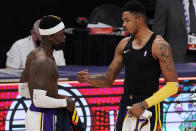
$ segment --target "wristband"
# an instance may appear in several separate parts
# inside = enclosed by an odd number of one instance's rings
[[[144,110],[147,108],[143,107],[142,102],[139,102],[140,107]]]

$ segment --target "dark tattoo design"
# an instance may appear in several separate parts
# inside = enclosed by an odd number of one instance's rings
[[[159,48],[160,46],[160,52],[161,62],[166,72],[170,72],[173,71],[174,67],[173,65],[175,64],[172,62],[172,57],[171,59],[172,55],[171,50],[169,47],[169,45],[161,44],[160,44]]]
[[[117,76],[120,72],[123,66],[123,63],[118,61],[117,63],[117,67],[114,71],[114,76]]]
[[[105,80],[106,77],[105,74],[96,74],[98,75],[94,75],[94,76],[89,78],[89,80]]]
[[[115,65],[107,70],[112,73],[112,75],[113,73],[115,78],[120,72],[123,66],[123,63],[118,60],[117,63],[117,65]]]

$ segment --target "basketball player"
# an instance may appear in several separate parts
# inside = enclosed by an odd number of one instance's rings
[[[58,116],[56,119],[57,112],[57,108],[66,108],[70,113],[75,112],[75,104],[71,98],[58,94],[58,88],[57,83],[58,77],[58,72],[53,54],[53,50],[61,50],[64,46],[66,35],[65,37],[64,31],[65,33],[65,28],[64,24],[59,17],[53,15],[49,15],[43,17],[40,22],[39,30],[41,37],[41,43],[39,47],[35,49],[28,55],[24,70],[21,77],[20,82],[23,83],[27,82],[30,96],[32,103],[26,114],[25,121],[25,126],[28,131],[41,131],[39,130],[48,131],[52,131],[57,128],[55,126]],[[72,130],[72,127],[68,125],[63,125],[69,127],[70,131]],[[74,122],[78,123],[78,119]],[[75,114],[76,118],[79,116]],[[27,95],[28,97],[28,92]]]
[[[121,99],[117,121],[115,129],[117,131],[122,131],[122,127],[123,121],[126,115],[127,110],[127,106],[133,107],[129,110],[129,114],[131,114],[138,118],[142,115],[145,109],[147,109],[152,112],[152,117],[150,118],[151,126],[151,130],[155,129],[156,130],[158,118],[159,118],[161,113],[155,114],[155,109],[160,111],[159,103],[173,94],[177,93],[178,89],[178,79],[176,70],[172,55],[171,49],[169,45],[161,36],[157,35],[148,28],[146,15],[144,6],[140,2],[136,1],[130,1],[123,6],[122,13],[123,27],[126,32],[130,36],[125,38],[121,40],[117,46],[114,57],[105,74],[88,75],[88,70],[79,71],[77,75],[79,82],[83,82],[88,83],[92,86],[100,87],[104,87],[111,86],[117,76],[125,66],[124,94]],[[166,84],[162,89],[158,90],[159,84],[159,79],[161,73],[163,74]],[[135,128],[140,128],[135,125]]]

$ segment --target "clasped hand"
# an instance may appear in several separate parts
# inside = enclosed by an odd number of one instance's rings
[[[133,104],[132,107],[133,108],[128,109],[128,112],[129,116],[135,116],[136,118],[140,118],[140,117],[144,112],[145,111],[141,108],[139,103],[135,103],[137,104]]]

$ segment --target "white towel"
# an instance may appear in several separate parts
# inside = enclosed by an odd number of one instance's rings
[[[122,131],[136,131],[134,130],[141,131],[150,131],[150,117],[152,116],[152,112],[151,112],[147,110],[146,109],[142,115],[141,115],[139,119],[133,116],[134,115],[129,115],[128,112],[124,120],[123,124]],[[132,108],[129,106],[127,107],[128,111],[127,112]]]

